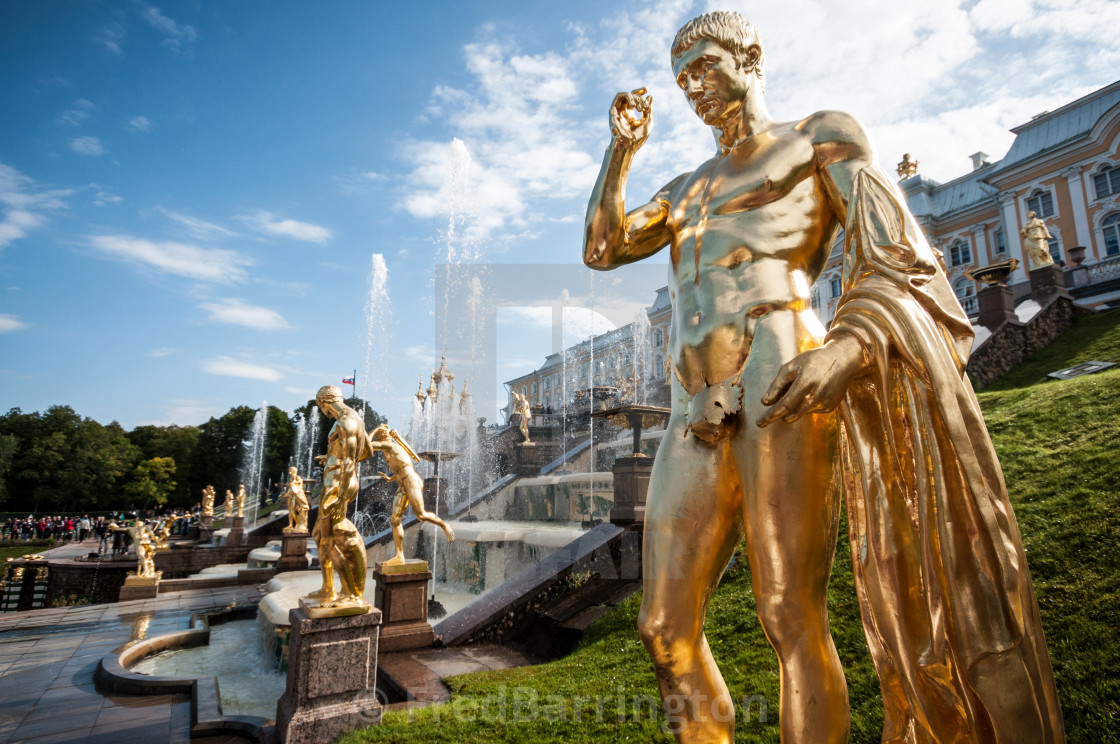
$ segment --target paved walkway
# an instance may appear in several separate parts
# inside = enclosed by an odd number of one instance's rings
[[[189,628],[192,614],[205,610],[258,602],[262,593],[255,587],[242,587],[163,594],[154,599],[72,608],[57,608],[0,614],[0,743],[132,744],[163,742],[189,742],[190,700],[186,694],[158,696],[101,695],[94,687],[93,675],[101,656],[128,642]],[[208,744],[243,743],[250,740],[239,737],[215,737],[207,739]]]

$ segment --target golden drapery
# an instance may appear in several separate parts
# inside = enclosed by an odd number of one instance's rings
[[[999,463],[965,369],[974,334],[942,268],[888,176],[878,169],[866,168],[855,177],[845,228],[844,292],[828,336],[851,332],[860,340],[872,365],[851,386],[839,410],[853,567],[865,633],[881,683],[885,713],[884,742],[946,744],[953,742],[1016,744],[1065,741],[1061,713],[1025,555]]]

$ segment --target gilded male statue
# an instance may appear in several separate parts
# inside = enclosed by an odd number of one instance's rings
[[[383,562],[385,566],[399,565],[405,563],[403,517],[410,504],[418,521],[435,524],[443,530],[450,543],[455,539],[454,531],[437,515],[425,510],[423,495],[424,482],[413,466],[414,454],[400,435],[383,423],[371,432],[373,449],[383,452],[391,474],[379,473],[384,480],[398,483],[398,489],[394,497],[390,519],[395,551],[393,557]]]
[[[215,496],[215,491],[212,485],[207,485],[202,491],[203,496],[202,503],[202,516],[212,517],[214,508]]]
[[[287,500],[289,516],[289,522],[285,532],[306,532],[308,528],[308,521],[309,503],[303,486],[303,482],[297,468],[293,466],[289,468],[289,481],[287,489]]]
[[[135,520],[127,527],[122,527],[111,521],[108,528],[111,532],[126,532],[130,535],[137,557],[137,568],[135,576],[139,577],[152,578],[158,575],[155,568],[154,557],[156,536],[145,520]]]
[[[224,506],[225,518],[230,519],[234,516],[235,504],[235,500],[231,490],[227,489],[225,497]]]
[[[244,518],[244,510],[246,498],[246,490],[244,484],[240,484],[236,498],[237,510],[236,516],[240,518]]]
[[[319,503],[319,514],[313,533],[319,556],[323,583],[321,589],[308,596],[319,601],[324,607],[343,608],[359,608],[369,606],[364,597],[367,560],[364,542],[358,529],[347,517],[348,508],[358,495],[359,487],[358,463],[370,457],[373,452],[361,415],[345,404],[340,388],[329,384],[317,391],[316,402],[322,413],[335,421],[328,434],[326,454],[315,458],[323,464],[322,487]],[[339,575],[339,592],[334,587],[334,571]]]
[[[513,394],[515,399],[514,404],[514,412],[519,415],[519,429],[524,439],[523,443],[530,443],[529,427],[532,417],[532,409],[527,397],[516,391]]]
[[[1049,247],[1048,241],[1053,237],[1050,233],[1043,219],[1037,217],[1035,211],[1028,211],[1026,221],[1020,231],[1020,235],[1034,268],[1050,265],[1054,263]]]
[[[848,114],[825,111],[791,123],[773,120],[763,101],[764,52],[755,28],[736,13],[708,13],[681,27],[671,49],[672,70],[689,103],[718,138],[716,156],[668,183],[648,203],[626,211],[625,182],[634,155],[650,135],[652,102],[643,89],[617,95],[610,108],[611,139],[588,208],[583,260],[593,268],[608,269],[645,258],[668,246],[673,317],[670,338],[672,415],[654,464],[646,510],[640,633],[653,661],[670,724],[680,742],[728,742],[734,739],[733,703],[702,631],[708,599],[744,532],[759,618],[780,662],[780,728],[783,742],[846,742],[850,723],[845,679],[829,632],[825,596],[838,531],[840,473],[847,484],[851,548],[864,626],[884,694],[884,742],[1062,742],[1061,716],[1026,563],[997,460],[964,369],[973,333],[938,263],[889,177],[873,166],[868,136]],[[828,333],[810,308],[810,293],[840,228],[845,227],[844,293]]]

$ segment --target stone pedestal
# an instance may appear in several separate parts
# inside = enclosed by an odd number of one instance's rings
[[[226,517],[225,522],[225,526],[229,527],[230,531],[227,537],[226,544],[229,547],[240,547],[244,541],[244,516],[241,517]]]
[[[1031,298],[1041,303],[1050,299],[1055,296],[1070,297],[1065,285],[1065,278],[1063,269],[1056,264],[1033,268],[1029,273],[1031,289]]]
[[[977,294],[977,300],[979,312],[977,321],[979,325],[993,330],[1007,321],[1017,321],[1018,319],[1015,314],[1013,294],[1011,288],[1005,285],[983,287]]]
[[[199,530],[198,540],[202,542],[212,542],[213,528],[213,519],[212,515],[203,515],[199,517],[198,532]]]
[[[517,455],[516,474],[522,477],[533,477],[539,475],[541,466],[540,459],[540,451],[535,442],[523,442],[517,446]]]
[[[646,501],[653,464],[653,457],[632,457],[617,458],[613,467],[614,482],[614,505],[610,514],[610,522],[621,526],[644,525]]]
[[[380,723],[382,711],[376,693],[376,677],[380,612],[375,608],[363,614],[331,618],[311,619],[303,608],[294,608],[289,613],[291,625],[286,689],[277,706],[276,723],[277,739],[283,744],[329,744],[348,731]]]
[[[428,622],[428,582],[432,576],[426,561],[410,559],[401,564],[394,565],[376,564],[372,576],[376,580],[375,605],[382,613],[381,648],[386,652],[405,649],[431,647],[437,638]]]
[[[148,577],[133,575],[127,576],[119,594],[119,601],[126,601],[138,599],[152,599],[157,597],[159,584],[162,572],[157,572],[155,576]]]
[[[444,518],[449,517],[448,504],[448,485],[446,479],[439,477],[429,477],[424,479],[423,493],[425,510]],[[438,495],[438,510],[437,507],[437,493]]]
[[[277,572],[308,570],[309,564],[307,557],[307,543],[310,536],[308,532],[302,531],[289,531],[285,529],[282,534],[281,556],[278,560],[276,566]]]

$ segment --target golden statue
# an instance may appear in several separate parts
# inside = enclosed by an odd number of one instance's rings
[[[178,516],[163,518],[157,522],[156,527],[152,532],[152,539],[157,550],[164,550],[169,549],[168,541],[171,535],[172,530],[176,522],[183,519],[190,519],[189,515]]]
[[[227,489],[224,504],[224,518],[232,518],[234,515],[234,497],[231,490]]]
[[[413,460],[419,460],[407,443],[396,431],[382,423],[371,432],[373,449],[384,453],[391,475],[379,471],[379,475],[385,480],[398,482],[398,489],[394,497],[390,519],[395,551],[394,556],[381,564],[385,566],[399,565],[405,563],[404,546],[404,531],[401,520],[410,504],[418,521],[433,523],[442,528],[449,542],[456,540],[453,529],[436,515],[426,510],[423,497],[423,481],[413,466]]]
[[[519,429],[524,438],[524,444],[530,443],[529,429],[529,425],[532,418],[532,412],[531,405],[526,397],[517,391],[513,392],[514,400],[514,412],[520,416]]]
[[[203,496],[202,503],[202,516],[207,516],[212,517],[214,508],[215,496],[215,491],[212,485],[207,485],[202,491]]]
[[[137,557],[137,570],[134,576],[146,578],[157,578],[160,574],[155,570],[154,558],[156,537],[146,522],[135,519],[129,527],[122,527],[113,522],[108,525],[108,529],[113,532],[128,532],[134,545]]]
[[[1028,211],[1026,221],[1020,231],[1020,235],[1034,268],[1037,268],[1055,264],[1049,249],[1049,241],[1052,237],[1043,219],[1037,217],[1035,211]]]
[[[896,171],[900,180],[905,180],[917,174],[919,165],[919,161],[912,159],[909,153],[904,153],[902,160],[896,165]]]
[[[645,522],[644,589],[639,625],[679,742],[728,742],[734,738],[732,702],[703,633],[708,599],[744,532],[760,621],[780,660],[780,725],[783,742],[844,742],[849,724],[846,682],[828,628],[825,598],[839,520],[839,471],[852,486],[848,502],[852,553],[864,627],[881,682],[885,711],[884,742],[1057,742],[1063,740],[1061,716],[1026,563],[997,460],[964,369],[973,332],[944,274],[889,176],[874,166],[866,133],[848,114],[824,111],[795,122],[773,121],[762,99],[764,53],[755,28],[736,13],[708,13],[683,26],[672,45],[673,74],[695,112],[717,135],[719,154],[668,183],[647,204],[625,211],[625,182],[634,155],[650,134],[652,100],[643,89],[617,95],[610,108],[611,139],[588,208],[583,260],[591,268],[610,269],[670,248],[672,414],[652,471]],[[844,292],[828,334],[810,308],[810,293],[842,225],[845,229]]]
[[[330,615],[360,614],[369,611],[370,605],[363,597],[366,579],[367,556],[363,539],[357,528],[347,517],[348,507],[358,495],[359,487],[358,463],[372,456],[373,449],[360,414],[345,404],[340,389],[332,384],[318,390],[316,401],[322,413],[335,421],[328,435],[327,454],[315,458],[324,465],[318,517],[313,534],[318,550],[323,582],[321,589],[308,595],[308,599],[317,600],[328,612],[319,611],[317,616]],[[334,573],[337,569],[341,591],[335,592]]]
[[[240,518],[244,518],[244,509],[246,497],[246,492],[244,484],[240,484],[236,499],[237,509],[236,517]]]
[[[296,467],[293,466],[289,468],[288,501],[289,522],[284,532],[307,532],[308,526],[309,503],[303,487],[303,482]]]

